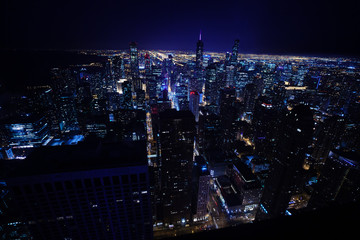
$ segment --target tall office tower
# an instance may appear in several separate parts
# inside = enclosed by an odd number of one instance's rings
[[[201,38],[201,30],[200,32],[199,39],[197,43],[196,52],[196,67],[197,69],[201,69],[203,66],[203,42]]]
[[[209,195],[210,181],[211,178],[206,161],[202,156],[196,156],[193,169],[193,180],[192,184],[193,190],[193,205],[194,221],[201,221],[207,219],[208,215],[207,207],[209,199]]]
[[[234,140],[234,133],[232,130],[232,122],[234,121],[235,117],[235,112],[234,104],[236,97],[236,95],[235,88],[231,87],[232,88],[225,88],[220,90],[220,97],[219,101],[220,105],[220,115],[221,123],[222,139],[223,147],[225,150],[232,145],[232,141]]]
[[[226,52],[225,61],[225,66],[231,65],[230,64],[230,58],[231,56],[229,52]]]
[[[232,49],[232,52],[230,62],[231,65],[237,65],[238,50],[239,48],[239,41],[237,38],[234,43],[234,45]]]
[[[145,59],[145,72],[146,74],[150,74],[151,72],[151,62],[149,53],[146,53],[144,57]]]
[[[205,100],[206,104],[216,104],[217,102],[218,92],[218,88],[216,80],[216,66],[215,64],[211,64],[206,68],[205,87]]]
[[[232,65],[228,66],[226,66],[226,87],[235,87],[235,81],[236,83],[235,79],[236,71],[234,70],[236,70],[234,66]]]
[[[249,76],[247,71],[240,71],[236,73],[238,74],[238,76],[236,82],[236,90],[238,91],[242,91],[245,86],[249,83]]]
[[[303,167],[305,155],[312,140],[313,128],[314,122],[312,113],[308,105],[299,105],[294,107],[291,111],[285,114],[280,121],[280,126],[278,134],[274,140],[277,142],[276,151],[272,160],[269,177],[265,180],[265,185],[260,207],[261,211],[258,211],[257,218],[258,220],[266,219],[283,215],[288,207],[291,196],[301,191],[304,176]]]
[[[54,91],[54,104],[56,108],[56,113],[59,124],[60,132],[63,133],[66,131],[74,130],[78,130],[78,120],[76,104],[76,83],[75,78],[70,70],[71,69],[64,69],[53,68],[51,71],[51,81],[52,87]]]
[[[252,123],[252,127],[254,131],[254,135],[255,153],[260,156],[265,158],[270,159],[273,153],[275,141],[273,141],[274,137],[274,133],[276,133],[277,129],[277,117],[278,113],[274,110],[269,100],[264,97],[260,97],[256,102],[254,110]]]
[[[14,199],[23,214],[34,239],[152,239],[152,220],[146,151],[146,142],[116,143],[101,143],[93,141],[75,146],[45,147],[37,149],[27,159],[23,161],[18,169],[9,175],[6,181],[14,195]]]
[[[309,207],[324,207],[332,204],[333,203],[338,203],[343,204],[358,201],[360,200],[360,161],[359,163],[360,156],[354,152],[347,152],[339,150],[331,150],[321,171],[320,177],[309,202]]]
[[[133,90],[136,90],[141,88],[140,84],[139,73],[139,65],[138,52],[137,43],[135,42],[131,42],[130,45],[130,74],[132,81],[132,86]]]
[[[50,132],[50,135],[55,136],[57,135],[59,127],[59,121],[57,117],[57,110],[54,103],[54,93],[53,89],[48,86],[34,86],[32,87],[27,87],[27,95],[30,100],[28,106],[34,114],[41,116],[42,115],[44,116],[46,121],[48,124]],[[84,100],[86,97],[82,94],[85,97],[81,98]]]
[[[133,109],[132,96],[132,90],[131,83],[128,81],[124,81],[121,86],[122,88],[122,96],[121,103],[122,101],[121,108],[126,109]]]
[[[199,93],[195,91],[191,91],[190,93],[189,100],[189,110],[193,113],[195,117],[195,121],[198,122],[199,118],[199,107],[200,97]]]
[[[319,172],[321,167],[324,163],[329,154],[330,150],[335,148],[340,141],[340,137],[343,132],[345,128],[345,122],[344,118],[337,116],[333,116],[324,120],[323,122],[319,123],[320,125],[315,132],[314,136],[316,139],[314,146],[314,151],[313,149],[312,156],[316,162],[316,167]]]
[[[254,76],[253,81],[254,85],[255,83],[256,89],[256,96],[261,95],[262,95],[264,88],[264,79],[263,81],[262,76],[258,73]]]
[[[189,90],[192,91],[202,92],[203,87],[204,83],[203,63],[203,42],[201,39],[201,33],[200,31],[200,36],[198,41],[197,43],[196,52],[196,56],[195,69],[193,77],[190,79]]]
[[[286,108],[286,91],[284,86],[283,83],[278,83],[274,85],[273,90],[270,94],[272,94],[271,95],[273,106],[276,110],[281,110]]]
[[[159,113],[160,121],[160,133],[161,155],[161,188],[162,204],[163,222],[165,226],[178,225],[184,225],[190,223],[191,213],[191,180],[193,161],[193,156],[195,129],[195,122],[194,115],[189,111],[177,111],[174,109],[170,109]]]
[[[123,79],[125,78],[124,71],[124,60],[119,56],[115,56],[114,58],[113,56],[112,63],[113,63],[112,68],[114,76],[115,81],[118,81],[119,79]]]
[[[255,105],[255,100],[257,96],[257,88],[255,84],[248,84],[245,86],[244,95],[244,100],[245,108],[245,112],[253,112]]]
[[[60,124],[60,130],[62,133],[71,130],[78,130],[78,114],[76,104],[76,95],[74,94],[70,94],[68,95],[63,95],[57,98],[55,102],[55,105],[58,111],[57,110],[58,117]]]

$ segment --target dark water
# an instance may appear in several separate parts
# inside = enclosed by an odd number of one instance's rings
[[[107,58],[98,56],[80,54],[74,51],[9,51],[0,51],[0,93],[17,92],[22,92],[25,86],[34,85],[48,84],[50,79],[49,70],[52,68],[85,63],[98,62],[105,62]]]

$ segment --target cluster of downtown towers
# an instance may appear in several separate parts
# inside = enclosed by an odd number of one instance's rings
[[[123,54],[107,55],[100,52],[107,61],[100,63],[82,64],[50,69],[51,80],[48,85],[28,86],[26,95],[13,98],[3,106],[0,127],[2,168],[2,197],[1,214],[9,212],[7,201],[11,201],[21,213],[15,223],[24,223],[36,239],[152,239],[153,228],[164,229],[189,226],[196,223],[209,221],[210,191],[216,193],[217,201],[230,219],[260,220],[282,216],[305,208],[312,209],[332,204],[359,201],[360,177],[358,157],[359,143],[359,83],[360,75],[358,63],[345,59],[269,57],[251,59],[238,56],[239,40],[235,41],[232,51],[219,60],[203,53],[203,42],[200,37],[196,49],[195,59],[181,61],[171,54],[167,55],[160,51],[139,51],[136,43],[131,43],[129,51]],[[10,215],[9,225],[15,225]]]

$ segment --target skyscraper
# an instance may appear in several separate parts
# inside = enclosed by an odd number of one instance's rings
[[[135,42],[131,42],[129,48],[130,46],[130,72],[132,80],[132,84],[133,90],[141,89],[140,88],[141,86],[139,76],[139,65],[138,52],[137,43]]]
[[[203,66],[203,42],[201,38],[202,37],[201,34],[201,30],[200,32],[199,39],[197,43],[196,52],[196,68],[201,69]]]
[[[109,143],[89,142],[74,146],[46,147],[37,149],[27,159],[23,161],[21,167],[12,173],[6,180],[13,194],[18,207],[24,215],[26,221],[32,234],[35,239],[152,239],[152,221],[147,162],[145,141],[126,143]]]
[[[211,179],[207,164],[204,158],[200,156],[196,156],[195,158],[193,172],[193,180],[192,184],[193,192],[193,204],[192,208],[194,209],[194,220],[198,221],[205,220],[207,217],[208,212],[207,210],[209,195],[210,179]]]
[[[304,174],[303,166],[305,158],[305,154],[312,140],[313,128],[314,122],[312,113],[308,105],[298,105],[283,116],[280,122],[281,127],[279,132],[275,139],[277,141],[275,153],[271,163],[271,167],[269,176],[266,180],[263,195],[261,200],[260,209],[262,211],[258,211],[257,217],[259,220],[284,215],[289,203],[291,196],[301,191]]]
[[[207,104],[211,104],[211,103],[215,104],[217,103],[218,93],[218,88],[216,80],[216,68],[215,64],[211,64],[206,68],[205,87],[205,101]]]
[[[145,59],[145,70],[146,74],[150,74],[151,70],[151,62],[149,53],[146,53],[144,57]]]
[[[226,88],[220,89],[220,101],[219,99],[220,107],[220,113],[221,125],[222,137],[221,139],[223,144],[223,148],[228,150],[231,146],[232,141],[234,140],[234,136],[235,134],[232,130],[232,124],[235,118],[236,111],[234,107],[234,103],[236,98],[235,88],[231,87]]]
[[[195,121],[198,122],[199,118],[199,107],[200,97],[199,93],[195,91],[191,91],[190,93],[189,100],[189,110],[193,113],[195,117]]]
[[[189,111],[177,111],[173,109],[170,109],[160,113],[160,133],[161,155],[161,183],[162,209],[158,209],[163,212],[163,222],[165,226],[178,225],[184,225],[190,222],[191,214],[191,180],[193,161],[193,156],[195,129],[195,124],[194,115]]]
[[[321,174],[319,180],[311,197],[309,204],[312,207],[324,207],[335,202],[343,204],[358,201],[360,200],[360,161],[359,163],[360,156],[354,152],[347,152],[339,150],[331,150],[321,171]]]
[[[232,52],[230,62],[231,65],[236,65],[237,63],[238,52],[239,46],[239,41],[237,38],[234,43],[234,45],[232,49]]]
[[[201,39],[201,31],[200,33],[199,40],[198,40],[196,48],[196,59],[194,73],[193,77],[191,78],[189,86],[191,92],[192,91],[202,92],[204,82],[203,65],[203,42]]]
[[[329,155],[330,150],[336,147],[340,139],[340,137],[343,132],[345,128],[345,121],[343,117],[336,116],[332,116],[319,123],[318,131],[316,131],[316,140],[312,156],[315,159],[318,169],[323,165]]]
[[[256,89],[257,89],[255,84],[251,83],[252,84],[248,84],[245,86],[244,95],[245,112],[253,112],[255,105],[255,100],[257,96],[257,94]]]

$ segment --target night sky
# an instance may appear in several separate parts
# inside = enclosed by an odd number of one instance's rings
[[[230,51],[235,38],[240,38],[240,53],[269,53],[315,55],[345,55],[360,56],[360,19],[357,15],[360,11],[360,1],[319,1],[313,0],[289,1],[258,1],[254,0],[240,1],[221,0],[217,1],[176,0],[146,1],[85,1],[79,0],[26,1],[6,0],[5,7],[1,7],[1,30],[6,33],[1,37],[1,48],[20,49],[127,49],[130,41],[137,41],[140,49],[160,49],[195,50],[199,32],[201,28],[204,42],[204,51]]]

